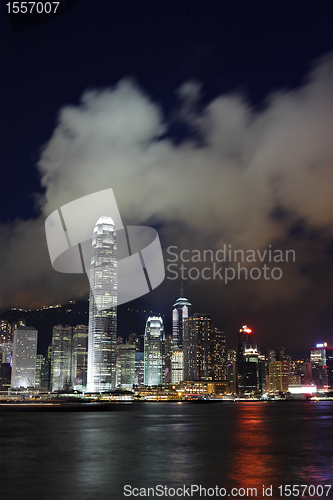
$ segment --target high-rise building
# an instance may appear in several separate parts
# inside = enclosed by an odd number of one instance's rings
[[[179,349],[175,348],[172,350],[171,363],[171,383],[176,385],[183,381],[184,379],[184,353],[183,349]]]
[[[333,390],[333,348],[327,347],[326,351],[326,355],[327,371],[328,391],[332,392]]]
[[[228,357],[227,348],[227,338],[226,334],[214,326],[213,329],[213,381],[227,381],[227,361]]]
[[[86,388],[87,382],[87,374],[88,352],[88,327],[85,325],[78,325],[73,328],[73,338],[72,357],[71,376],[72,382],[74,387],[81,390]]]
[[[313,348],[311,348],[310,359],[312,375],[312,379],[318,390],[328,390],[328,380],[327,357],[327,342],[318,344]]]
[[[184,331],[184,341],[183,345],[184,355],[184,379],[188,381],[201,380],[225,381],[227,370],[227,358],[226,335],[213,325],[211,319],[210,315],[202,313],[197,313],[185,320]]]
[[[312,378],[312,370],[311,363],[307,362],[305,362],[301,364],[300,368],[301,384],[306,385],[311,384],[313,379]]]
[[[10,342],[12,342],[12,331],[10,323],[6,320],[0,320],[0,344]]]
[[[269,362],[269,390],[272,392],[288,392],[288,387],[290,383],[290,362],[286,360],[281,361]]]
[[[59,391],[71,387],[72,383],[71,363],[72,359],[72,327],[70,326],[57,325],[53,327],[52,339],[51,362],[51,391]]]
[[[139,387],[144,385],[144,352],[135,351],[135,385],[139,386]]]
[[[88,364],[87,387],[90,392],[106,391],[116,387],[116,358],[117,336],[117,261],[116,230],[113,220],[109,217],[101,217],[97,222],[93,232],[90,275],[89,329],[88,334]]]
[[[8,341],[0,344],[0,354],[1,352],[0,359],[0,364],[3,363],[9,363],[11,366],[12,364],[13,348],[13,343],[10,341]]]
[[[43,355],[37,355],[36,358],[36,371],[35,384],[35,388],[40,388],[41,386],[41,376],[42,364],[44,360],[44,359]]]
[[[122,344],[117,346],[117,364],[119,364],[119,370],[117,380],[117,385],[123,388],[127,388],[131,389],[135,383],[135,345],[131,344]]]
[[[281,345],[279,348],[279,361],[282,361],[286,359],[286,350],[284,345]]]
[[[27,326],[19,326],[14,330],[13,343],[13,356],[12,363],[11,386],[13,388],[22,388],[35,387],[36,367],[37,343],[37,337],[38,333],[35,328]]]
[[[186,319],[189,317],[189,312],[191,304],[184,296],[184,291],[182,285],[180,291],[180,296],[173,305],[172,316],[173,342],[173,348],[178,349],[182,349],[183,347],[184,327]]]
[[[270,348],[268,350],[268,362],[271,363],[275,362],[276,360],[276,351]]]
[[[237,337],[237,348],[236,352],[237,366],[237,376],[238,392],[242,393],[253,392],[259,392],[265,390],[266,386],[265,367],[265,357],[258,351],[257,346],[254,342],[254,336],[252,330],[245,325],[239,331]]]
[[[172,336],[173,335],[169,334],[165,336],[165,383],[167,384],[171,383],[171,362],[173,346]]]
[[[153,316],[147,319],[145,330],[144,343],[144,384],[147,386],[159,385],[164,383],[164,345],[165,341],[163,321],[161,317]]]

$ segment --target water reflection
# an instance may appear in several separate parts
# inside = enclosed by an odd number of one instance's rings
[[[327,484],[331,483],[332,434],[331,403],[257,403],[221,403],[206,405],[151,403],[137,406],[134,411],[122,412],[38,415],[40,414],[8,415],[1,425],[2,458],[6,479],[3,489],[3,497],[13,500],[44,498],[51,500],[106,500],[123,498],[123,487],[127,484],[138,487],[153,487],[159,484],[175,487],[196,484],[207,487],[244,488],[255,487],[262,498],[262,486],[274,485],[273,499],[279,498],[277,486],[288,484]]]

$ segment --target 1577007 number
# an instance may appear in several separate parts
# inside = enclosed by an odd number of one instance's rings
[[[330,490],[332,485],[280,485],[278,488],[280,496],[287,496],[285,497],[292,496],[303,497],[306,495],[312,497],[323,497],[321,496],[328,497]]]
[[[9,14],[14,13],[19,13],[23,14],[27,13],[31,13],[34,11],[38,13],[45,13],[47,14],[52,13],[56,13],[58,7],[61,2],[37,2],[15,1],[13,2],[9,2],[6,4],[7,8]]]

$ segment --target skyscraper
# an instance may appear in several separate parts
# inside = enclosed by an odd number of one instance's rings
[[[116,387],[116,354],[117,314],[116,310],[117,300],[117,281],[116,230],[113,220],[109,217],[100,217],[97,222],[93,231],[90,276],[90,296],[88,342],[88,364],[87,387],[89,392],[97,392],[109,390]]]
[[[312,374],[313,382],[319,390],[328,390],[328,381],[327,358],[327,343],[317,344],[315,348],[311,348],[310,359],[312,370]]]
[[[131,389],[135,382],[135,356],[136,352],[135,349],[135,345],[131,344],[122,344],[117,346],[117,363],[119,366],[119,370],[117,380],[117,385],[123,388],[127,388]]]
[[[87,370],[88,348],[88,327],[85,325],[78,325],[73,328],[73,338],[72,361],[72,369],[71,367],[72,375],[72,382],[74,386],[78,389],[82,389],[86,387],[87,383]]]
[[[147,318],[144,340],[144,385],[149,386],[163,384],[164,382],[164,345],[165,341],[163,321],[161,317],[154,316]]]
[[[38,333],[36,329],[32,327],[23,326],[19,326],[14,330],[13,345],[13,354],[12,365],[11,386],[13,388],[22,387],[26,388],[35,386],[36,366],[37,344],[37,337]]]
[[[226,339],[226,335],[213,325],[211,319],[210,315],[203,313],[195,313],[184,322],[184,340],[183,344],[184,356],[184,379],[189,381],[198,380],[207,380],[226,381],[227,362]]]
[[[173,348],[178,349],[183,349],[184,326],[185,322],[189,316],[189,309],[191,304],[184,296],[184,291],[182,286],[180,292],[180,296],[173,305],[172,318],[173,340]]]
[[[286,359],[281,361],[274,361],[269,363],[269,390],[272,392],[277,391],[287,392],[290,381],[290,363]]]
[[[71,368],[72,346],[72,327],[68,326],[58,325],[53,327],[51,357],[51,391],[58,391],[71,386],[72,385]]]
[[[261,355],[257,349],[257,346],[254,342],[254,338],[252,330],[245,325],[239,331],[237,337],[237,350],[236,354],[237,358],[237,376],[238,392],[242,393],[249,392],[255,392],[265,390],[265,358]]]

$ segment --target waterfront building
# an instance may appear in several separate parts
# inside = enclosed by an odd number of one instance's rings
[[[252,329],[248,328],[245,324],[239,331],[237,337],[237,347],[236,351],[237,369],[237,392],[244,393],[265,391],[266,386],[265,363],[265,357],[261,355],[254,341],[254,335]]]
[[[326,349],[326,353],[327,373],[327,382],[328,380],[327,390],[331,392],[333,391],[333,348],[327,347]]]
[[[212,332],[213,330],[213,340],[212,338],[213,346],[213,351],[212,355],[213,361],[213,381],[227,381],[227,361],[228,357],[227,348],[227,337],[225,333],[221,331],[213,325]]]
[[[227,354],[226,335],[213,325],[211,319],[210,315],[203,313],[196,313],[185,321],[184,334],[184,380],[216,380],[225,381],[227,373]]]
[[[173,343],[172,336],[173,335],[169,334],[165,336],[165,384],[167,384],[171,383],[171,361],[172,357]]]
[[[165,339],[163,321],[161,317],[153,316],[147,319],[145,330],[144,343],[144,384],[147,386],[159,385],[164,383],[164,370],[165,366],[164,361],[164,357]]]
[[[135,385],[139,387],[144,385],[144,352],[135,351]]]
[[[40,388],[41,386],[41,376],[42,364],[44,359],[43,355],[37,355],[36,358],[36,371],[35,384],[35,388]]]
[[[319,390],[328,390],[328,380],[327,357],[327,342],[318,344],[313,348],[311,348],[310,359],[312,375],[312,380],[313,382]]]
[[[4,363],[8,363],[12,366],[13,347],[13,343],[10,341],[6,342],[4,342],[0,344],[0,362]]]
[[[117,386],[119,387],[131,389],[135,383],[135,356],[136,352],[135,349],[135,345],[131,344],[122,344],[117,346],[117,363],[118,367],[117,382]]]
[[[180,291],[180,296],[173,305],[172,316],[173,347],[175,349],[182,349],[183,347],[184,328],[185,322],[188,319],[191,305],[187,298],[184,297],[184,291],[182,285]]]
[[[275,362],[276,360],[276,351],[270,348],[268,350],[268,362],[271,363]]]
[[[73,385],[75,389],[82,390],[86,388],[87,382],[87,375],[88,353],[88,326],[84,325],[78,325],[73,328],[73,337],[72,360],[72,366],[71,370],[72,374],[71,376]]]
[[[290,384],[290,362],[286,360],[278,361],[269,363],[269,391],[274,392],[287,392]]]
[[[311,363],[307,362],[305,362],[301,364],[300,369],[301,384],[306,385],[307,385],[312,383],[312,370]]]
[[[57,391],[72,387],[71,365],[72,351],[72,327],[70,326],[57,325],[53,327],[51,357],[51,391]]]
[[[88,333],[88,364],[87,387],[89,392],[107,391],[116,387],[116,355],[117,333],[117,261],[116,230],[113,220],[109,217],[100,217],[93,231],[91,260],[90,277],[89,328]]]
[[[183,381],[184,379],[184,353],[182,349],[173,349],[172,351],[171,362],[171,383],[175,385],[176,385]]]
[[[35,328],[27,326],[19,326],[14,330],[13,341],[13,356],[12,363],[11,386],[13,388],[22,388],[35,387],[36,367],[37,345],[37,339],[38,333]]]

